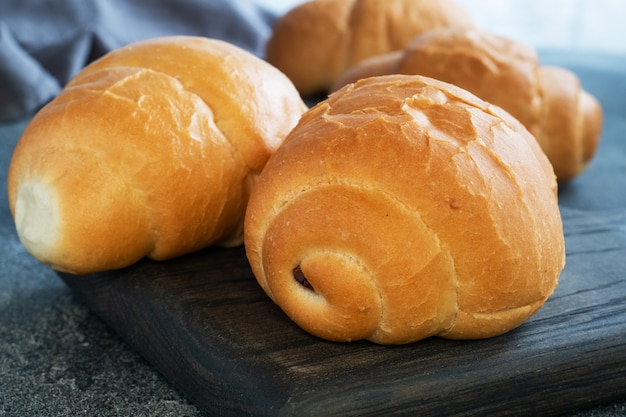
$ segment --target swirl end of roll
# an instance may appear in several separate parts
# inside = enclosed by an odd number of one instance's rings
[[[294,322],[313,335],[335,341],[369,340],[381,344],[404,344],[434,336],[469,339],[497,336],[521,325],[543,305],[556,288],[565,260],[564,234],[557,201],[555,172],[531,134],[515,118],[455,86],[421,76],[393,75],[366,79],[344,87],[307,113],[266,165],[251,196],[244,225],[246,250],[254,273],[261,286]]]

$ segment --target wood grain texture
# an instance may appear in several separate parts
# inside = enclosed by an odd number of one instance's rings
[[[602,218],[566,209],[564,215],[568,262],[557,291],[540,312],[519,328],[498,338],[476,341],[453,341],[431,339],[404,346],[384,347],[365,342],[341,344],[322,341],[299,330],[261,291],[248,268],[243,249],[210,249],[166,263],[143,261],[125,270],[85,278],[62,274],[62,278],[109,324],[189,398],[210,415],[286,415],[321,416],[428,415],[464,415],[469,412],[505,415],[555,414],[598,403],[626,398],[626,248],[626,211],[604,212]]]
[[[626,142],[626,66],[624,60],[600,62],[593,57],[567,58],[568,66],[575,70],[588,90],[599,98],[605,110],[605,127],[600,149],[589,171],[559,191],[566,241],[567,263],[556,292],[536,315],[517,329],[497,338],[475,341],[451,341],[434,338],[403,346],[380,346],[365,342],[340,344],[323,341],[300,330],[265,296],[250,272],[243,248],[227,249],[212,248],[162,264],[145,260],[128,268],[87,277],[59,274],[81,299],[201,409],[211,416],[303,416],[530,415],[554,415],[626,398]],[[563,57],[555,56],[551,63],[558,63]]]

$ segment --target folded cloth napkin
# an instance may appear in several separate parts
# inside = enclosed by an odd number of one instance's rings
[[[35,111],[56,95],[65,84],[86,64],[108,52],[129,43],[148,38],[173,35],[190,35],[210,37],[225,40],[262,57],[264,45],[271,32],[271,27],[276,18],[273,13],[251,0],[1,0],[0,5],[0,122],[18,118]]]

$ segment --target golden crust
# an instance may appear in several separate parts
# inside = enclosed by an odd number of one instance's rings
[[[473,23],[467,12],[450,0],[310,0],[292,9],[277,21],[266,48],[266,59],[290,78],[301,94],[308,95],[327,91],[347,68],[368,57],[404,48],[415,36],[429,29],[449,26],[472,27]]]
[[[602,122],[602,110],[597,100],[583,90],[577,77],[565,68],[541,67],[534,49],[522,43],[478,29],[441,28],[428,31],[417,37],[403,51],[373,57],[346,70],[334,85],[333,90],[362,78],[388,74],[417,74],[438,79],[462,87],[486,101],[500,106],[520,121],[537,139],[553,165],[558,181],[568,181],[580,174],[588,165],[595,152],[600,137]]]
[[[304,111],[305,106],[290,81],[264,61],[228,43],[202,38],[172,37],[140,42],[112,52],[79,73],[56,98],[36,115],[23,133],[12,157],[8,181],[9,201],[20,239],[35,257],[59,270],[82,274],[127,266],[144,256],[159,260],[181,255],[215,243],[227,245],[241,244],[243,216],[248,196],[258,173]],[[41,217],[41,210],[52,211],[55,222],[51,223]]]
[[[535,130],[538,140],[553,165],[559,181],[567,181],[573,179],[586,169],[595,154],[601,133],[603,117],[601,106],[595,98],[581,88],[579,79],[574,73],[564,68],[545,66],[538,69],[538,81],[540,88],[542,111],[541,125]]]
[[[350,29],[348,24],[350,11],[355,0],[317,0],[306,2],[291,10],[275,24],[272,34],[266,46],[266,57],[267,61],[286,74],[301,94],[306,95],[318,92],[330,86],[346,67],[346,56],[348,52],[350,35]]]
[[[451,338],[480,338],[498,335],[520,325],[540,307],[554,290],[564,263],[564,240],[552,168],[533,137],[510,115],[451,85],[423,77],[396,75],[366,79],[344,88],[307,112],[266,166],[251,197],[244,228],[247,255],[256,278],[268,295],[300,326],[319,337],[337,341],[364,339],[383,344],[407,343],[435,335]],[[304,277],[313,289],[301,284]]]

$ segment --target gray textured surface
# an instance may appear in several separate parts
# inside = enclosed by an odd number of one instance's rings
[[[81,305],[75,302],[71,294],[52,280],[41,280],[45,287],[14,298],[2,313],[3,322],[0,328],[3,343],[0,362],[0,415],[7,416],[191,416],[200,415],[195,407],[184,400],[149,366],[112,333],[101,321],[94,317]]]

